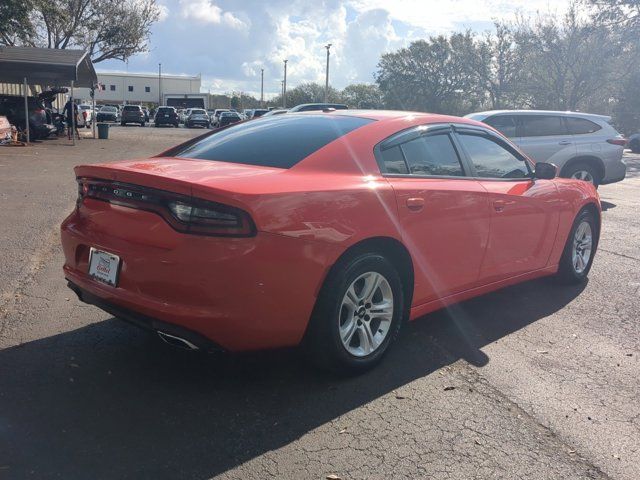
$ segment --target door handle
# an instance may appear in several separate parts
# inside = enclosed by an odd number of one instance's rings
[[[425,202],[423,198],[419,197],[411,197],[406,199],[406,204],[409,210],[414,211],[419,211],[423,209],[424,205]]]
[[[495,211],[499,213],[504,211],[506,204],[506,202],[502,200],[497,200],[493,202],[493,204]]]
[[[559,142],[559,145],[571,145],[572,143],[572,142],[568,140],[564,140]]]

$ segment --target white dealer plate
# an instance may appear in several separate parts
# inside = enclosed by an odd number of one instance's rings
[[[120,258],[113,254],[93,248],[90,249],[89,268],[88,274],[95,279],[115,287],[117,284],[118,275],[120,263]]]

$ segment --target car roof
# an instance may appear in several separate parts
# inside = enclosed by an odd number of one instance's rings
[[[465,118],[472,118],[477,120],[481,118],[485,119],[491,116],[498,115],[506,115],[513,114],[526,115],[524,114],[533,115],[554,115],[579,117],[594,120],[601,120],[607,122],[611,120],[610,116],[580,112],[570,111],[537,110],[536,110],[521,109],[519,110],[496,110],[477,112],[465,115]]]

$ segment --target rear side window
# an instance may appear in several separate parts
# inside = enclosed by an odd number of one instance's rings
[[[582,118],[572,117],[565,117],[569,133],[574,135],[581,134],[586,134],[593,133],[601,129],[601,127],[595,123],[588,120]]]
[[[171,152],[169,154],[179,157],[221,161],[233,163],[282,168],[290,168],[314,152],[344,135],[374,120],[359,117],[332,115],[282,115],[267,118],[257,122],[240,123],[216,132],[192,144]]]
[[[386,173],[393,174],[408,174],[409,172],[408,168],[406,163],[400,146],[398,145],[387,149],[382,152],[382,157],[385,167]]]
[[[551,136],[566,135],[567,132],[562,121],[562,117],[553,115],[523,115],[520,119],[522,126],[522,137]]]
[[[411,174],[421,175],[446,176],[463,176],[463,171],[457,154],[450,139],[449,135],[444,134],[416,138],[401,145],[401,149]]]
[[[460,134],[458,137],[472,162],[476,171],[477,177],[492,178],[505,178],[510,179],[525,178],[530,176],[530,172],[527,164],[524,160],[517,157],[503,146],[494,140],[484,136],[469,134]]]
[[[483,122],[491,126],[500,132],[504,135],[510,138],[516,137],[516,118],[511,115],[500,115],[496,116],[490,117]]]

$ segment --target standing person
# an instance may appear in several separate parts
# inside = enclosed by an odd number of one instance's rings
[[[78,106],[76,102],[69,99],[66,103],[64,107],[64,111],[66,119],[68,138],[70,141],[73,134],[74,125],[75,123],[75,132],[79,141],[81,138],[78,129],[77,124]],[[74,116],[77,119],[74,123]]]

